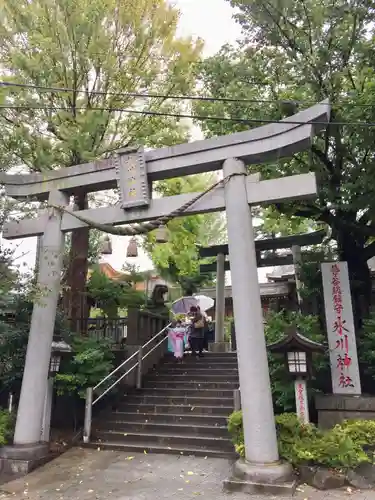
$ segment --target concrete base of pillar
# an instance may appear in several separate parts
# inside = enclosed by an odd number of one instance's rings
[[[209,352],[220,353],[224,353],[231,352],[231,346],[229,342],[213,342],[208,344],[208,348]]]
[[[270,494],[280,496],[288,496],[289,498],[294,494],[296,487],[296,482],[291,465],[287,463],[280,462],[273,464],[253,464],[241,459],[234,464],[231,478],[224,481],[224,489],[230,492],[243,492],[249,494]]]
[[[12,478],[20,477],[26,475],[36,468],[48,461],[50,457],[48,443],[34,443],[36,444],[5,446],[0,448],[0,469],[1,473]]]

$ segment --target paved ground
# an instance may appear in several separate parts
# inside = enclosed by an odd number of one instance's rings
[[[31,500],[154,500],[189,500],[201,497],[214,500],[247,500],[251,497],[255,500],[270,500],[270,497],[257,496],[250,497],[244,494],[227,494],[222,491],[221,480],[229,475],[230,465],[227,460],[166,455],[149,455],[141,454],[130,456],[123,453],[75,448],[21,480],[3,485],[0,494],[0,499]],[[375,491],[360,492],[347,490],[324,492],[319,492],[301,486],[294,499],[299,500],[343,500],[351,498],[353,500],[375,500]]]

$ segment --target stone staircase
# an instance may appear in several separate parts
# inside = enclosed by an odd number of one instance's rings
[[[234,457],[235,452],[227,430],[227,419],[233,410],[233,390],[238,388],[238,373],[236,353],[206,353],[203,358],[197,359],[187,356],[182,364],[177,364],[173,358],[167,356],[160,365],[146,376],[143,382],[143,388],[122,397],[114,410],[102,413],[97,421],[93,421],[92,440],[90,445],[103,449],[122,450],[130,453],[134,452],[182,454],[201,456]]]

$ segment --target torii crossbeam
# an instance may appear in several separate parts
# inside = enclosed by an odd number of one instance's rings
[[[63,208],[43,210],[37,218],[7,223],[4,229],[4,237],[10,239],[39,235],[43,235],[38,278],[39,286],[46,292],[40,300],[34,304],[14,440],[16,453],[21,457],[24,449],[38,451],[40,447],[41,424],[62,266],[65,233],[87,224],[66,212],[71,194],[86,193],[117,187],[120,192],[120,205],[76,212],[87,220],[106,225],[115,225],[154,220],[167,215],[195,197],[196,193],[151,200],[150,187],[153,181],[223,169],[225,182],[188,209],[183,215],[225,210],[227,219],[229,254],[231,266],[233,302],[236,325],[239,373],[244,423],[246,465],[238,464],[242,477],[259,484],[279,482],[289,479],[290,469],[279,462],[262,315],[250,205],[316,197],[315,175],[308,174],[261,181],[258,175],[247,176],[245,165],[268,162],[292,155],[309,147],[314,134],[323,129],[329,120],[329,106],[327,100],[280,122],[236,134],[145,152],[138,150],[119,151],[113,158],[42,174],[16,175],[0,175],[0,183],[4,184],[8,196],[18,199],[48,200],[49,205]]]

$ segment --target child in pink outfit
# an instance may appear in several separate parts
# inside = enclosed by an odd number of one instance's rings
[[[182,361],[184,352],[184,341],[186,333],[186,329],[182,325],[181,321],[173,321],[171,327],[168,332],[168,336],[170,340],[173,349],[174,355],[177,361]]]

